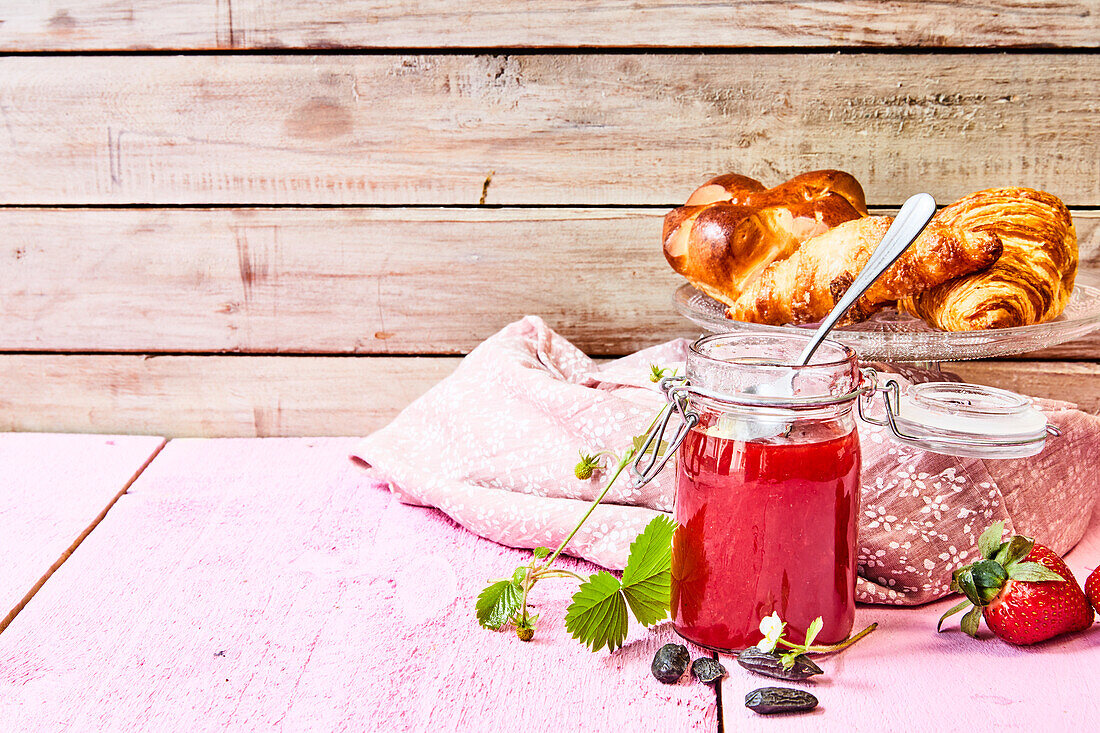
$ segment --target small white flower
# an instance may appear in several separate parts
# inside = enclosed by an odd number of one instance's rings
[[[759,627],[760,632],[764,635],[764,639],[755,646],[763,653],[770,653],[774,651],[786,625],[781,620],[777,612],[773,612],[771,615],[761,620]]]

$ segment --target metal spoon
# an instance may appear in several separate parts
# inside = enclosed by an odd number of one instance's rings
[[[862,270],[813,335],[794,366],[805,366],[826,337],[859,297],[903,254],[928,224],[935,212],[935,201],[931,195],[922,192],[907,200]],[[780,408],[775,409],[761,406],[750,416],[734,413],[724,414],[707,432],[716,431],[721,437],[741,441],[748,441],[788,434],[792,428],[789,413]],[[682,427],[671,447],[659,461],[657,451],[653,452],[651,461],[644,468],[641,461],[655,438],[659,443],[674,409],[670,407],[659,429],[651,432],[635,460],[634,471],[640,486],[652,479],[680,444],[688,431]],[[775,381],[746,387],[744,392],[768,397],[793,398],[794,369],[789,368]],[[685,420],[686,427],[690,429],[699,419],[692,413],[693,420],[689,425],[681,402],[671,400]]]
[[[886,233],[862,270],[816,331],[800,355],[796,365],[807,365],[822,342],[856,301],[890,266],[894,264],[925,228],[935,213],[936,205],[934,198],[928,193],[917,193],[905,202]]]
[[[864,267],[842,297],[823,321],[799,356],[795,366],[804,366],[808,363],[822,342],[856,301],[890,266],[894,264],[925,228],[935,213],[936,205],[932,195],[925,193],[919,193],[909,198],[905,203]],[[791,371],[775,382],[750,387],[746,392],[771,396],[791,396],[795,372]]]

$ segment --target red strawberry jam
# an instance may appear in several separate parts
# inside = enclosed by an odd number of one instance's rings
[[[859,500],[860,454],[857,434],[848,420],[843,435],[835,423],[796,427],[787,435],[746,442],[708,433],[703,425],[693,428],[678,452],[676,511],[678,526],[673,543],[671,602],[674,627],[684,638],[709,648],[725,651],[741,650],[760,641],[759,622],[774,611],[787,623],[787,638],[800,642],[815,616],[824,618],[817,644],[837,643],[850,635],[854,618],[854,591],[857,559],[855,551]]]

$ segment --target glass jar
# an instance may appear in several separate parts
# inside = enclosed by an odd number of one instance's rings
[[[691,412],[699,419],[688,428],[676,455],[676,531],[673,542],[671,608],[675,630],[687,640],[718,651],[736,651],[760,642],[759,621],[775,612],[787,623],[791,638],[801,638],[815,617],[822,616],[821,643],[836,643],[848,637],[854,621],[860,476],[860,445],[853,412],[861,377],[855,352],[839,343],[825,341],[809,366],[791,367],[808,339],[800,335],[756,335],[726,334],[703,338],[692,345],[687,360]]]
[[[839,342],[824,340],[808,366],[793,366],[809,338],[809,334],[736,334],[707,335],[690,346],[685,375],[660,380],[669,405],[637,452],[634,470],[639,487],[654,478],[674,454],[676,458],[676,527],[672,551],[671,610],[674,627],[685,639],[719,651],[738,651],[761,641],[760,620],[776,612],[787,625],[790,638],[799,639],[818,615],[824,620],[818,643],[835,644],[849,636],[854,618],[860,479],[860,445],[853,406],[865,423],[885,427],[894,440],[931,452],[988,459],[1010,459],[1038,454],[1057,430],[1027,397],[985,386],[934,381],[902,388],[896,379],[859,366],[856,353]],[[675,417],[679,427],[667,443],[662,439]]]

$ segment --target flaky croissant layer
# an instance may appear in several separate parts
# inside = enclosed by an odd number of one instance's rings
[[[935,327],[949,331],[967,331],[1028,325],[1052,320],[1063,312],[1072,293],[1078,262],[1077,236],[1068,210],[1060,199],[1046,192],[1021,187],[1006,187],[980,191],[966,196],[937,214],[936,219],[963,232],[995,234],[1002,241],[1003,253],[989,269],[950,281],[902,300],[899,307],[923,319]]]
[[[674,269],[707,294],[728,306],[727,316],[736,320],[773,324],[814,322],[825,316],[850,285],[889,226],[889,217],[868,217],[862,189],[852,176],[834,169],[805,173],[769,190],[754,179],[735,174],[719,176],[699,187],[683,205],[664,217],[663,254]],[[851,309],[847,321],[859,321],[891,303],[942,330],[965,331],[1027,325],[1055,319],[1065,310],[1072,293],[1078,261],[1076,233],[1067,207],[1052,194],[1021,187],[1004,187],[972,193],[939,212],[915,244]]]

